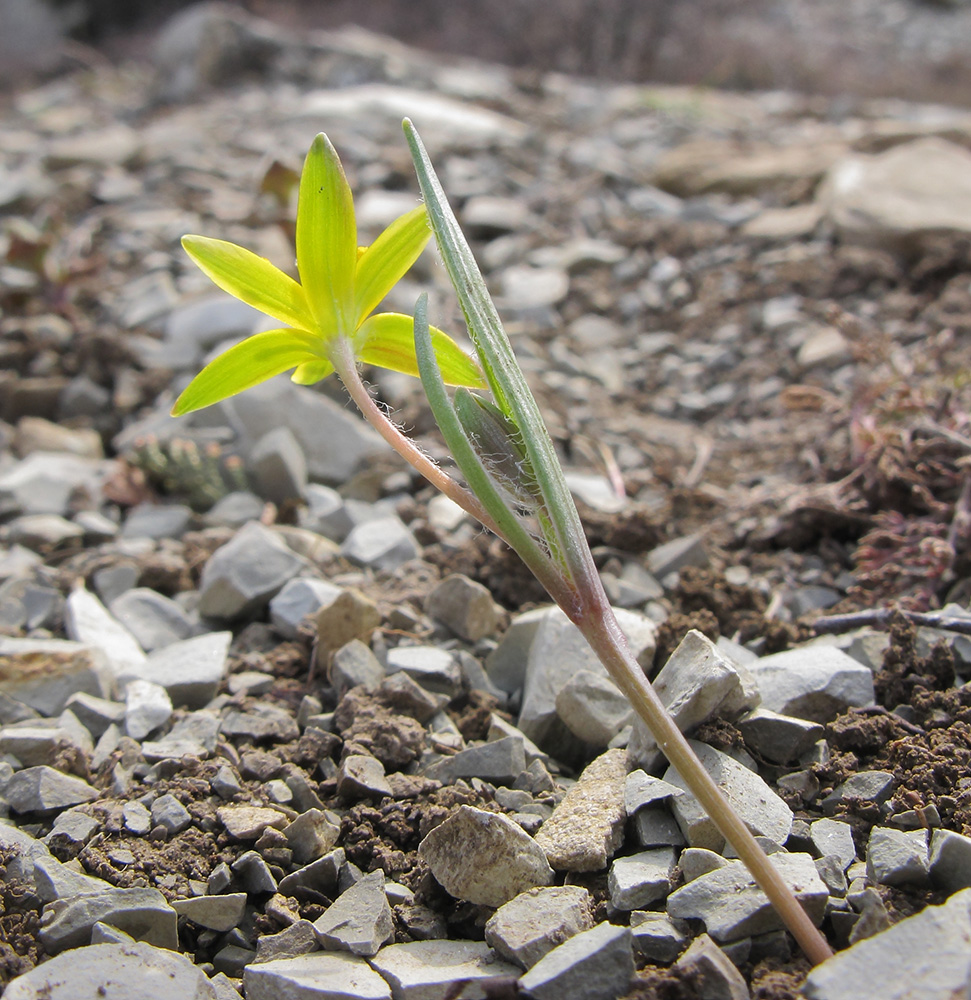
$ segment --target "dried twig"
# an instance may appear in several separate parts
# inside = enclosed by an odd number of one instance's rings
[[[813,628],[816,634],[828,634],[844,632],[859,627],[871,625],[885,625],[896,615],[901,615],[914,624],[971,636],[971,618],[962,618],[938,613],[917,612],[895,607],[888,607],[838,615],[822,616],[813,623]]]

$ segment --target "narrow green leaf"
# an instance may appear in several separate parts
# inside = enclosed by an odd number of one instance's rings
[[[414,323],[413,318],[397,313],[379,313],[368,318],[355,336],[355,353],[360,360],[366,363],[415,376],[420,374],[415,352]],[[482,375],[476,363],[444,332],[436,328],[430,328],[431,341],[445,384],[478,387],[485,387]]]
[[[333,364],[327,360],[320,359],[299,365],[291,377],[292,381],[301,385],[311,385],[326,378],[335,371]]]
[[[243,391],[283,372],[302,364],[319,360],[320,339],[305,331],[286,328],[268,331],[249,337],[220,355],[207,365],[189,384],[179,397],[172,410],[172,416],[179,416],[212,404]]]
[[[296,227],[296,255],[300,278],[316,320],[324,329],[336,324],[345,330],[352,329],[355,318],[344,314],[353,301],[353,284],[357,255],[357,238],[353,199],[338,156],[326,135],[320,133],[315,139],[307,155],[300,181]]]
[[[420,206],[398,218],[386,228],[358,259],[355,280],[355,297],[358,321],[371,313],[416,261],[432,235],[428,224],[424,206]]]
[[[290,326],[308,328],[314,323],[304,290],[299,284],[264,258],[230,242],[196,235],[187,235],[182,238],[182,246],[197,266],[219,287],[257,309]]]
[[[498,526],[504,539],[519,555],[552,597],[563,606],[569,606],[572,595],[569,581],[557,569],[515,512],[511,509],[487,470],[461,422],[447,393],[438,364],[427,319],[427,295],[423,293],[417,302],[414,320],[415,350],[422,382],[430,407],[452,456],[469,486]]]
[[[552,549],[560,553],[576,584],[587,581],[599,588],[599,579],[572,496],[538,406],[529,389],[477,264],[413,124],[406,118],[403,124],[433,232],[495,400],[501,410],[510,417],[523,433],[525,446],[556,537],[549,539]]]

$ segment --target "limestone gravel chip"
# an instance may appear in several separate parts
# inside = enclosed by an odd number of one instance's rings
[[[8,1000],[144,1000],[149,997],[189,1000],[219,1000],[218,994],[203,970],[176,951],[139,942],[130,944],[102,944],[75,949],[47,961],[9,983],[3,995]]]
[[[243,984],[247,1000],[359,1000],[391,1000],[392,994],[387,982],[361,958],[348,954],[332,952],[318,952],[248,965],[243,974]]]
[[[553,883],[553,872],[541,847],[516,824],[502,815],[463,805],[424,838],[419,847],[419,853],[437,880],[451,895],[471,903],[499,907],[527,889]]]

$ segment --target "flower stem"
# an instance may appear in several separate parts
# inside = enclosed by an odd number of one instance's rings
[[[605,595],[589,603],[586,610],[575,622],[615,682],[644,721],[665,756],[686,783],[721,833],[734,849],[813,965],[832,957],[833,953],[820,931],[816,928],[775,867],[704,767],[662,703],[631,653],[624,635]]]
[[[368,422],[392,448],[436,488],[499,537],[503,536],[497,525],[479,501],[477,497],[454,480],[395,425],[377,404],[360,377],[351,345],[343,339],[340,343],[340,354],[336,350],[330,359],[347,392]]]

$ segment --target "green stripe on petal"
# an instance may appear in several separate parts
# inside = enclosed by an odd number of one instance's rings
[[[381,313],[370,317],[362,326],[355,337],[357,347],[355,354],[363,362],[414,376],[419,374],[414,342],[414,322],[412,317],[396,313]],[[484,388],[485,384],[482,374],[474,360],[459,347],[452,338],[438,328],[430,327],[432,344],[445,384]]]
[[[424,206],[420,206],[398,218],[382,232],[370,247],[358,258],[355,280],[355,302],[358,323],[367,317],[416,261],[432,235],[428,223]]]
[[[219,287],[257,309],[288,325],[305,328],[314,324],[304,290],[299,284],[264,258],[230,242],[196,235],[187,235],[182,238],[182,246],[197,266]]]
[[[321,133],[315,139],[307,155],[300,181],[296,227],[296,250],[298,270],[312,310],[320,326],[326,329],[336,323],[347,330],[356,318],[347,314],[353,307],[353,285],[357,256],[356,226],[352,195],[337,154],[327,137]]]
[[[299,365],[320,360],[320,338],[302,330],[278,329],[253,335],[220,355],[207,365],[189,384],[179,397],[172,410],[172,416],[179,416],[225,399]]]

